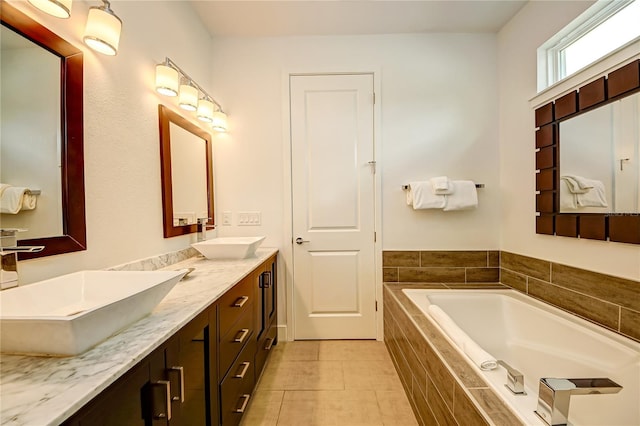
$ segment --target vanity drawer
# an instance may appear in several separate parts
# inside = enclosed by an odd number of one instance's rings
[[[258,379],[266,363],[268,357],[274,346],[277,342],[277,328],[274,323],[268,330],[264,337],[258,341],[258,346],[256,352],[255,358],[256,372],[256,379]]]
[[[225,335],[236,321],[244,314],[251,311],[253,304],[255,295],[254,290],[253,283],[257,278],[256,273],[252,273],[242,280],[231,289],[224,294],[221,298],[218,305],[219,325],[219,335]]]
[[[228,373],[220,385],[222,425],[226,426],[239,424],[251,396],[255,383],[255,378],[254,355],[256,348],[256,342],[252,338],[251,341],[247,344],[231,367]]]
[[[255,331],[254,326],[252,307],[250,305],[248,310],[231,328],[220,340],[219,349],[219,360],[220,374],[224,375],[229,367],[233,362],[247,342],[254,340]]]

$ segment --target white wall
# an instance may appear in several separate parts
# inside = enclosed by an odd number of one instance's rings
[[[632,279],[640,280],[640,246],[636,245],[540,235],[535,234],[535,164],[534,113],[528,101],[536,95],[536,48],[590,6],[591,2],[554,2],[534,1],[529,3],[498,33],[500,116],[500,172],[502,203],[501,249],[525,255],[544,259],[573,266]]]
[[[88,8],[96,2],[74,1],[71,19],[65,20],[57,19],[40,12],[25,2],[11,3],[84,51],[84,142],[87,230],[87,251],[20,262],[21,282],[26,283],[82,269],[102,268],[158,254],[186,248],[196,235],[163,239],[158,122],[157,104],[161,102],[175,108],[175,102],[154,93],[155,65],[169,56],[200,84],[208,90],[211,38],[187,2],[112,1],[112,9],[124,21],[118,56],[112,57],[101,55],[85,47],[81,42]]]
[[[498,249],[499,201],[496,35],[461,34],[252,38],[215,38],[213,44],[212,84],[215,95],[229,113],[230,133],[215,140],[217,205],[218,216],[224,211],[260,210],[262,214],[262,227],[219,227],[219,235],[267,235],[266,245],[283,247],[283,226],[289,226],[284,210],[286,166],[283,153],[289,146],[283,126],[283,103],[287,102],[286,72],[326,72],[375,71],[381,89],[376,102],[381,102],[380,133],[376,135],[378,170],[382,175],[382,236],[384,249]],[[480,208],[469,212],[413,211],[406,204],[401,185],[443,174],[459,179],[464,178],[487,184],[480,194]]]

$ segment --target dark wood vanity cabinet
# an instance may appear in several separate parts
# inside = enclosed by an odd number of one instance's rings
[[[235,425],[239,424],[250,400],[256,382],[262,371],[271,348],[276,341],[276,254],[262,264],[176,333],[65,422],[63,426],[176,426]]]

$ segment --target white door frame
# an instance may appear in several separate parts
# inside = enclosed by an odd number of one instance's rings
[[[381,74],[379,67],[364,67],[359,66],[340,70],[333,69],[293,70],[284,70],[282,74],[281,86],[282,94],[283,144],[283,198],[284,202],[283,233],[283,246],[281,252],[281,261],[279,265],[279,311],[278,315],[280,326],[278,330],[278,339],[284,341],[294,341],[293,324],[294,319],[293,304],[293,258],[292,175],[290,104],[290,85],[289,80],[291,75],[372,74],[374,79],[374,88],[375,98],[373,124],[374,128],[374,156],[376,163],[374,198],[374,227],[377,237],[374,244],[375,292],[377,304],[376,321],[376,340],[383,340],[382,264],[381,199],[381,173],[382,169],[381,152],[381,90],[380,86]]]

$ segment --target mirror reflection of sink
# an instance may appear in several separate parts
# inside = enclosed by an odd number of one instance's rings
[[[192,246],[208,259],[240,259],[254,256],[256,250],[264,240],[265,236],[260,237],[227,237],[215,238],[191,244]]]
[[[174,271],[82,271],[0,292],[0,351],[8,353],[51,355],[58,356],[77,355],[124,329],[150,313],[185,274],[187,270]]]

